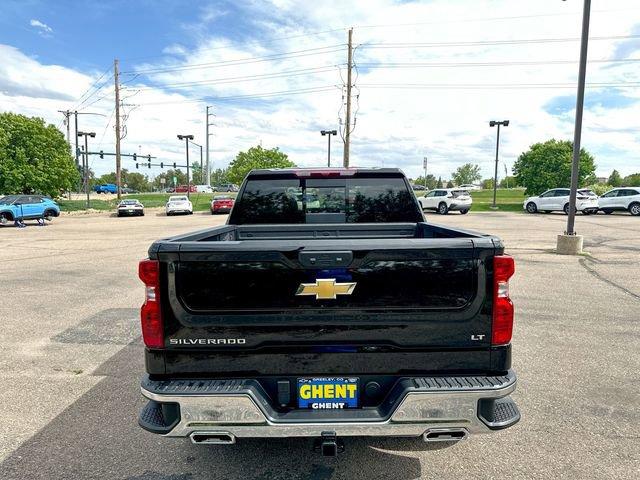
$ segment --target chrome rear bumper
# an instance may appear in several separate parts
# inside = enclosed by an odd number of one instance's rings
[[[160,428],[149,428],[148,422],[139,421],[142,427],[169,437],[191,437],[212,432],[230,438],[255,437],[319,437],[329,431],[338,436],[420,436],[430,431],[442,429],[458,429],[469,434],[484,433],[511,426],[519,420],[520,414],[509,394],[515,390],[516,375],[511,371],[507,375],[498,377],[425,377],[407,379],[404,388],[377,410],[346,410],[332,411],[298,410],[289,415],[275,413],[267,398],[250,380],[227,380],[143,382],[142,393],[150,402],[140,416],[155,417],[149,408],[159,408],[164,404],[178,405],[179,411],[173,424],[164,431]],[[161,411],[155,418],[162,417]]]

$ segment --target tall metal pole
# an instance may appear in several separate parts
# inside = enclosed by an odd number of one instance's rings
[[[78,147],[79,149],[78,140],[78,112],[74,110],[74,114],[75,136],[75,155],[76,165],[78,169],[79,167],[79,156]]]
[[[347,77],[347,84],[346,88],[347,92],[346,107],[346,114],[345,131],[344,142],[343,165],[345,168],[349,168],[350,154],[351,107],[352,60],[352,40],[353,28],[350,28],[348,32],[348,54]]]
[[[186,152],[187,178],[187,195],[189,199],[190,197],[190,173],[189,152],[189,147],[188,145],[189,139],[187,136],[185,139]]]
[[[89,189],[89,174],[88,141],[87,137],[89,136],[85,134],[84,137],[85,142],[84,161],[84,184],[86,196],[86,208],[88,209],[90,208]]]
[[[210,179],[209,148],[209,110],[210,106],[206,106],[206,133],[205,137],[206,137],[205,141],[206,159],[206,179],[205,184],[210,186]]]
[[[331,133],[330,133],[326,136],[328,136],[328,145],[327,162],[327,166],[330,167],[331,165]]]
[[[576,200],[578,184],[580,150],[585,85],[588,42],[590,15],[590,0],[584,0],[581,40],[579,67],[578,87],[576,103],[576,113],[574,135],[572,164],[571,183],[568,217],[566,235],[575,235],[574,225],[575,223]]]
[[[120,110],[119,112],[120,104],[119,79],[119,63],[118,59],[114,59],[114,77],[115,99],[115,123],[116,141],[115,145],[116,151],[116,174],[117,198],[121,200],[121,147],[120,142],[121,138],[120,125]]]
[[[423,158],[424,176],[424,186],[426,190],[427,188],[427,158],[425,155]]]
[[[497,192],[497,183],[499,148],[500,129],[501,123],[497,123],[497,135],[496,146],[495,169],[494,176],[493,195],[493,199],[492,208],[497,208],[496,202]]]

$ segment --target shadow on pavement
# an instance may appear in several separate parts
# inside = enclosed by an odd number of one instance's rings
[[[143,350],[140,344],[129,344],[102,365],[94,374],[106,377],[71,405],[40,431],[11,454],[0,466],[0,476],[3,480],[18,479],[150,479],[177,480],[252,478],[268,480],[285,479],[387,479],[402,480],[422,477],[420,461],[399,452],[423,451],[446,447],[450,444],[426,444],[418,439],[345,439],[345,452],[335,459],[322,457],[312,451],[312,439],[247,439],[230,446],[210,446],[194,445],[186,439],[167,439],[144,431],[137,426],[137,413],[144,403],[139,391],[139,377],[143,369]]]

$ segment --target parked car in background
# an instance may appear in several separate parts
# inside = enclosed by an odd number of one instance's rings
[[[117,193],[117,185],[113,184],[104,184],[100,185],[97,185],[93,188],[96,193],[100,194],[105,193],[103,194],[109,193],[113,194]]]
[[[239,186],[231,183],[222,183],[224,184],[219,184],[213,187],[214,192],[238,192],[239,190]]]
[[[184,185],[180,185],[175,188],[175,193],[188,193],[186,192],[193,193],[197,193],[197,190],[195,185],[188,185],[190,186]]]
[[[50,198],[42,195],[8,195],[0,198],[0,223],[5,223],[9,221],[35,219],[39,219],[44,218],[49,220],[60,215],[60,208],[57,203]]]
[[[213,193],[214,191],[212,187],[208,185],[196,185],[196,191],[199,193]]]
[[[193,214],[193,208],[192,204],[187,196],[183,195],[170,196],[165,208],[166,214],[168,216],[179,214]]]
[[[117,217],[128,216],[144,216],[144,206],[139,200],[135,199],[124,199],[118,204],[117,209]]]
[[[603,211],[606,214],[610,214],[614,211],[627,211],[636,216],[640,216],[640,187],[621,187],[619,188],[615,188],[602,195],[599,199],[599,209]]]
[[[229,213],[233,207],[235,201],[233,197],[228,195],[221,195],[213,198],[211,205],[211,213],[214,214],[225,213]]]
[[[540,211],[547,213],[554,211],[562,211],[567,215],[569,212],[569,201],[570,189],[566,188],[558,188],[548,190],[540,195],[529,197],[523,202],[523,208],[529,213],[536,213]],[[578,189],[576,200],[576,210],[586,215],[593,213],[597,213],[599,207],[597,194],[588,189]]]
[[[464,184],[459,186],[456,188],[464,190],[469,191],[481,190],[482,188],[481,186],[472,184]]]
[[[462,214],[466,214],[471,209],[472,203],[472,199],[468,191],[455,188],[456,189],[435,189],[418,198],[418,200],[423,210],[432,210],[436,211],[440,214],[446,214],[450,211],[458,211]]]
[[[424,186],[425,185],[416,184],[411,184],[411,186],[412,190],[417,191],[424,191],[428,189]]]
[[[132,194],[139,193],[138,190],[133,189],[128,187],[124,187],[122,188],[121,189],[121,193],[126,194]]]

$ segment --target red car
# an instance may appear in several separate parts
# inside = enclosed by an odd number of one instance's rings
[[[224,196],[218,196],[213,199],[211,203],[211,214],[226,213],[230,212],[234,204],[234,198],[225,194]]]
[[[180,185],[175,188],[175,193],[187,193],[188,191],[191,193],[197,193],[197,189],[195,185],[189,185],[191,186],[184,185]]]

